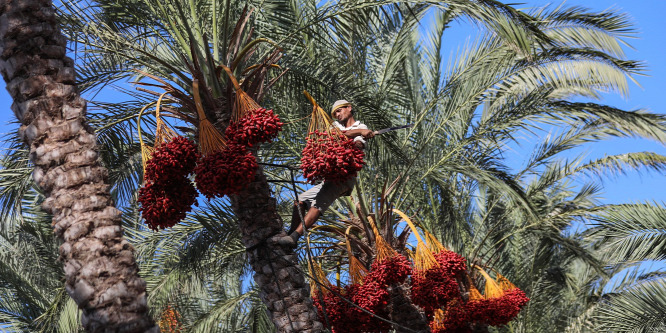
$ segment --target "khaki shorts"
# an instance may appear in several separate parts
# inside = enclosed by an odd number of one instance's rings
[[[305,203],[307,209],[314,207],[320,210],[321,213],[327,210],[330,205],[340,196],[350,195],[356,181],[355,176],[345,182],[338,183],[330,182],[323,182],[304,192],[298,196],[298,200]]]

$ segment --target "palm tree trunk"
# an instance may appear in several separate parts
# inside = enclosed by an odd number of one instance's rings
[[[420,311],[418,307],[414,305],[409,296],[409,286],[402,284],[389,286],[390,303],[389,310],[389,316],[391,320],[401,325],[401,327],[394,327],[396,333],[427,332],[431,331],[426,317],[422,311]]]
[[[35,166],[33,178],[44,192],[45,198],[42,208],[53,215],[54,232],[63,242],[59,250],[64,265],[66,290],[82,310],[84,327],[90,332],[159,332],[158,328],[148,313],[145,282],[139,277],[132,246],[122,238],[121,213],[113,205],[107,181],[107,170],[99,163],[95,135],[85,122],[86,102],[80,96],[75,86],[74,62],[66,56],[66,40],[57,27],[55,14],[50,0],[1,0],[0,5],[0,69],[13,100],[12,109],[21,123],[19,134],[30,147],[30,157]]]
[[[272,197],[268,183],[261,167],[256,173],[255,180],[250,184],[238,195],[232,197],[232,206],[239,220],[242,239],[248,251],[249,261],[255,272],[254,278],[261,291],[261,297],[268,309],[278,332],[302,332],[311,333],[324,331],[323,326],[319,319],[310,297],[309,286],[305,282],[304,275],[298,266],[298,257],[291,248],[279,244],[274,241],[277,237],[285,236],[283,229],[283,223],[276,209],[276,199]]]

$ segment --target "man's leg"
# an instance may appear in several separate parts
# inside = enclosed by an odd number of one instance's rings
[[[304,217],[305,227],[309,230],[325,210],[341,195],[349,190],[352,187],[349,185],[350,181],[353,187],[354,178],[344,183],[340,183],[324,182],[298,196],[300,201],[308,201],[310,207]],[[299,239],[304,233],[305,229],[300,221],[300,216],[298,216],[298,220],[294,224],[294,219],[295,215],[292,215],[292,224],[290,230],[296,225],[297,227],[288,235],[297,243]],[[294,212],[297,216],[298,212],[294,206]]]
[[[319,209],[315,207],[311,207],[308,211],[304,218],[305,223],[305,227],[309,230],[314,224],[317,220],[321,214],[321,213]],[[302,223],[298,225],[298,226],[294,232],[298,234],[297,238],[304,234],[304,228]]]
[[[292,234],[301,224],[304,219],[306,214],[306,210],[305,203],[301,201],[297,201],[299,202],[294,202],[292,214],[291,223],[288,233],[288,234]]]

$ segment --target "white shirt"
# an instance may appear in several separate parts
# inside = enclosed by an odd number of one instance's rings
[[[351,126],[347,127],[345,127],[337,121],[334,121],[333,124],[335,126],[341,130],[344,131],[359,129],[368,129],[368,127],[364,124],[359,121],[355,121]],[[354,142],[358,141],[362,143],[364,148],[365,148],[366,142],[362,135],[360,135],[353,138]]]

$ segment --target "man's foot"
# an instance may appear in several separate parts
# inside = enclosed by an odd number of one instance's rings
[[[296,232],[291,233],[293,234],[287,235],[280,235],[272,237],[272,241],[276,244],[287,247],[292,248],[296,248],[298,244],[298,241],[300,237],[300,234]]]
[[[288,235],[293,239],[295,243],[298,243],[299,240],[302,235],[298,232],[297,231],[294,231]]]

